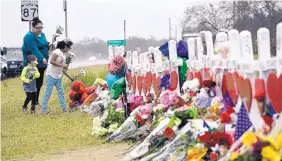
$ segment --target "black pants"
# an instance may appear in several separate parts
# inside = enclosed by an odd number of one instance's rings
[[[26,92],[26,98],[24,103],[23,108],[27,108],[28,105],[30,101],[32,101],[31,110],[35,110],[35,106],[37,102],[36,103],[37,96],[37,92]]]
[[[40,77],[36,79],[36,85],[37,91],[36,100],[36,104],[39,104],[39,97],[41,88],[43,84],[44,78],[44,73],[46,69],[47,68],[38,68],[39,74],[40,72]]]

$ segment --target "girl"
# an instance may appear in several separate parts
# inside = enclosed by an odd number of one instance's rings
[[[64,97],[62,79],[63,73],[63,69],[67,69],[69,65],[64,63],[66,58],[65,56],[71,48],[73,44],[73,43],[69,38],[65,38],[63,41],[59,41],[57,44],[56,50],[54,50],[49,60],[46,75],[46,89],[43,100],[42,106],[42,110],[45,114],[49,113],[48,110],[48,101],[52,93],[53,87],[56,86],[58,93],[59,101],[63,112],[67,112],[66,107],[65,99]]]

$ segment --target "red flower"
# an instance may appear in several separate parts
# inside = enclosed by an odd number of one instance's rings
[[[185,102],[182,98],[178,96],[176,103],[177,106],[180,107],[184,105],[185,103]]]
[[[261,102],[264,101],[266,93],[265,95],[265,91],[259,91],[257,92],[256,92],[254,97],[256,100]]]
[[[210,155],[210,159],[211,161],[219,159],[218,158],[218,154],[214,152],[211,152]]]
[[[199,142],[206,143],[208,147],[215,146],[216,144],[223,145],[229,148],[233,143],[233,139],[231,135],[224,132],[220,132],[216,131],[212,133],[209,132],[205,132],[205,134],[199,137]]]
[[[138,113],[136,116],[136,120],[137,120],[139,124],[144,125],[145,124],[145,120],[143,120],[143,119]]]
[[[210,143],[210,142],[212,138],[211,133],[209,132],[205,132],[204,135],[199,136],[199,142],[206,143]]]
[[[230,123],[231,122],[231,118],[229,114],[226,112],[222,113],[220,115],[220,122],[223,123]]]
[[[267,116],[263,116],[263,119],[266,124],[270,127],[272,127],[273,119],[272,117]]]
[[[197,94],[191,91],[189,92],[188,92],[191,97],[195,97],[196,95]]]
[[[227,106],[227,111],[226,112],[230,115],[235,112],[234,108],[230,106],[228,108]]]
[[[233,138],[230,134],[223,132],[218,132],[218,138],[219,136],[218,140],[218,144],[221,145],[223,145],[227,147],[228,148],[230,148],[233,143]]]
[[[169,139],[173,137],[174,135],[174,130],[171,128],[167,127],[164,132],[166,137]]]
[[[131,113],[134,109],[135,109],[141,105],[141,102],[133,102],[135,103],[131,103],[130,108]]]

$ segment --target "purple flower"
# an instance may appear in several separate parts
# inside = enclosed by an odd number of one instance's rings
[[[255,159],[256,157],[256,160],[260,160],[262,159],[261,152],[263,147],[270,145],[269,143],[260,141],[259,139],[257,142],[252,145],[253,147],[252,151],[252,155]]]

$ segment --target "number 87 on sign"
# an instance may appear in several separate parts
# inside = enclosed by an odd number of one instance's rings
[[[21,7],[21,15],[22,21],[31,21],[34,17],[38,17],[38,4],[35,5],[31,4],[22,4]]]

